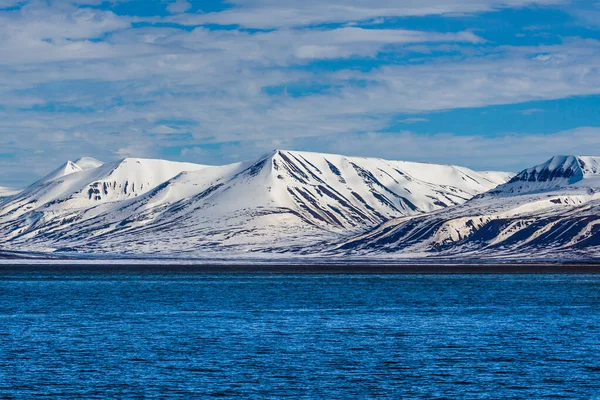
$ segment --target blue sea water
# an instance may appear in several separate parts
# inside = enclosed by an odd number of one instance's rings
[[[157,272],[44,272],[0,273],[0,397],[5,398],[207,398],[211,397],[254,398],[433,398],[476,399],[600,398],[600,275],[420,275],[216,274]]]

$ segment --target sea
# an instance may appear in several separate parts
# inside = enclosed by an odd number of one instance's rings
[[[316,399],[600,399],[600,275],[538,274],[430,274],[214,273],[170,270],[167,266],[147,271],[94,269],[26,269],[0,272],[0,398],[119,398],[193,399],[198,398],[266,399],[275,398]]]

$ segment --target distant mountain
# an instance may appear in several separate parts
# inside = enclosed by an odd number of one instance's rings
[[[6,200],[0,204],[0,223],[14,220],[26,214],[32,213],[27,218],[30,222],[32,214],[38,217],[45,215],[52,216],[95,207],[101,203],[120,201],[136,197],[153,189],[158,185],[184,171],[202,169],[203,165],[156,160],[150,160],[129,158],[120,161],[104,164],[97,162],[98,166],[92,167],[94,163],[88,158],[81,168],[78,163],[69,161],[27,188],[14,197]]]
[[[0,246],[6,250],[51,251],[74,251],[87,253],[170,254],[186,254],[274,252],[317,252],[313,246],[339,240],[343,237],[364,232],[394,218],[420,215],[458,205],[507,181],[512,176],[502,173],[480,173],[461,167],[343,156],[337,155],[276,150],[256,160],[223,166],[209,166],[154,160],[130,159],[104,164],[87,159],[65,164],[15,197],[0,203]]]
[[[443,257],[478,258],[501,257],[525,259],[538,258],[577,258],[594,257],[600,253],[600,157],[557,156],[540,165],[522,171],[508,182],[486,193],[477,196],[465,204],[443,211],[415,217],[402,218],[387,222],[374,230],[341,243],[338,247],[339,251],[354,254],[377,254],[398,257]]]
[[[512,195],[564,189],[572,190],[578,187],[595,187],[600,186],[600,157],[566,156],[557,156],[552,158],[544,163],[532,168],[524,170],[512,178],[509,183],[498,188],[492,194],[505,194]]]

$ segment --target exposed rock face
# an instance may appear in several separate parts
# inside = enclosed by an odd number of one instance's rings
[[[507,257],[523,259],[538,258],[553,258],[596,257],[600,252],[600,157],[557,156],[538,166],[524,170],[507,183],[479,196],[464,204],[441,212],[434,212],[427,215],[400,219],[386,223],[372,231],[343,242],[338,247],[339,251],[355,254],[386,254],[398,257],[469,257],[476,258]]]
[[[224,166],[210,166],[176,163],[158,160],[129,159],[93,167],[93,162],[84,163],[84,169],[74,162],[33,185],[18,196],[0,205],[0,227],[1,245],[11,249],[45,251],[70,249],[85,252],[101,252],[147,254],[151,253],[262,252],[317,252],[323,245],[372,228],[393,218],[418,215],[458,205],[507,181],[508,175],[493,173],[480,174],[467,168],[325,154],[276,150],[256,160]]]

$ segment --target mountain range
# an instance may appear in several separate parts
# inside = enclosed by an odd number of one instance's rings
[[[20,192],[0,191],[0,251],[11,251],[94,256],[127,255],[143,257],[303,257],[414,259],[499,258],[592,258],[600,242],[596,217],[600,200],[600,158],[567,156],[557,157],[516,175],[502,172],[478,172],[462,167],[292,151],[276,150],[255,160],[220,166],[131,158],[105,164],[90,157],[68,162]]]
[[[573,259],[594,258],[600,249],[600,157],[557,156],[535,167],[522,171],[508,182],[475,197],[463,205],[411,218],[398,218],[387,222],[373,230],[341,243],[337,248],[347,254],[376,254],[401,255],[405,257],[471,258],[542,259]]]

